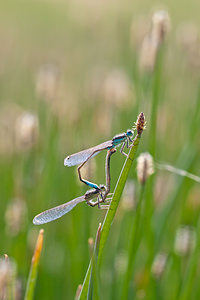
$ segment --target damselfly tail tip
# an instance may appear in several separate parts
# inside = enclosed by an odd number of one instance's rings
[[[40,225],[40,223],[37,219],[37,215],[35,218],[34,216],[33,223],[35,225]]]
[[[69,156],[67,156],[64,160],[64,166],[68,166]]]

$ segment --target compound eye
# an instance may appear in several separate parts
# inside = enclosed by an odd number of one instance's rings
[[[133,135],[133,131],[131,130],[127,130],[127,136],[129,136]]]

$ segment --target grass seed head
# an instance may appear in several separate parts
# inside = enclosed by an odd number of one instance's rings
[[[163,10],[159,10],[154,13],[152,17],[152,28],[151,33],[152,39],[156,42],[158,46],[162,43],[166,35],[170,28],[170,20],[169,16],[167,12]]]
[[[43,99],[48,102],[53,100],[55,98],[58,87],[59,71],[56,65],[52,64],[48,64],[41,67],[36,77],[36,93],[39,98]]]
[[[38,117],[34,114],[27,112],[23,112],[17,119],[15,125],[15,134],[16,146],[18,150],[23,150],[30,149],[37,142],[39,134],[39,124]]]
[[[12,284],[13,277],[15,277],[16,269],[16,267],[13,261],[11,261],[8,259],[0,259],[0,299],[8,299],[9,297],[9,291]]]
[[[184,256],[190,253],[194,249],[196,242],[196,236],[195,232],[193,228],[188,226],[181,226],[177,231],[176,233],[175,242],[174,248],[176,253],[181,256]]]
[[[151,72],[153,71],[155,67],[159,49],[164,40],[166,35],[169,30],[170,26],[170,21],[169,16],[167,12],[163,10],[159,10],[154,13],[152,17],[151,25],[151,29],[150,30],[144,38],[143,41],[141,48],[140,57],[140,69],[143,71],[147,72]]]
[[[158,279],[161,278],[166,267],[167,259],[167,254],[165,253],[158,253],[155,258],[152,265],[151,270],[151,271],[153,275],[154,276]]]
[[[6,230],[9,236],[16,236],[21,232],[23,231],[26,223],[27,211],[26,202],[18,198],[15,198],[8,204],[5,215],[6,226]]]
[[[154,162],[152,156],[148,153],[141,153],[137,160],[137,174],[138,180],[141,184],[145,184],[146,181],[148,177],[154,173]]]
[[[133,127],[134,131],[136,129],[138,134],[140,135],[143,131],[144,130],[146,129],[146,125],[145,116],[143,112],[141,112],[138,116],[136,123],[135,121],[135,126]]]

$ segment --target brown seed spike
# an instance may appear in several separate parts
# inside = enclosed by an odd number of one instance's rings
[[[137,121],[135,123],[135,129],[136,129],[138,134],[140,135],[146,127],[146,123],[144,114],[142,111],[138,116]]]

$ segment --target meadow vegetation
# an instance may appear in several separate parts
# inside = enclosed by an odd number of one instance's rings
[[[200,266],[199,248],[200,244],[200,189],[198,179],[179,175],[160,167],[165,164],[199,175],[200,74],[200,43],[199,4],[192,0],[188,11],[187,3],[167,1],[163,7],[148,1],[113,1],[71,0],[67,2],[50,0],[42,1],[9,0],[0,3],[0,199],[0,299],[88,299],[136,299],[191,300],[200,298],[199,274]],[[64,167],[63,161],[66,156],[110,139],[116,134],[132,128],[140,112],[144,113],[147,122],[145,131],[140,134],[140,144],[130,150],[132,160],[129,164],[119,150],[111,157],[111,190],[114,194],[113,210],[108,213],[81,203],[62,219],[37,227],[32,222],[34,216],[44,210],[71,200],[85,193],[87,189],[78,179],[76,167]],[[105,184],[105,150],[84,167],[84,177],[97,183]],[[38,265],[30,265],[37,240],[37,245],[34,260]]]

